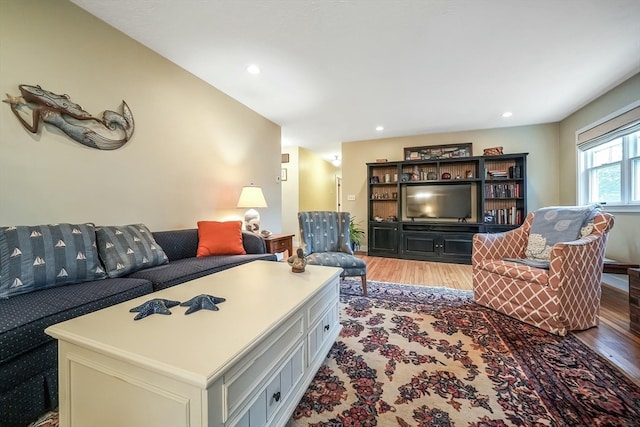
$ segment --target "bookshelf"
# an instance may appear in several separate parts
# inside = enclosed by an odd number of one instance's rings
[[[464,263],[470,263],[473,234],[504,231],[518,227],[526,217],[526,159],[528,153],[504,155],[410,160],[367,164],[368,190],[368,255]],[[471,190],[471,218],[443,219],[407,218],[404,205],[407,188],[426,185],[440,186],[467,185]]]

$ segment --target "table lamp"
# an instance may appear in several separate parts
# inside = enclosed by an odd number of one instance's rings
[[[245,230],[255,232],[253,233],[258,233],[260,229],[260,215],[254,208],[266,208],[267,204],[262,190],[259,186],[255,186],[252,184],[249,186],[243,186],[237,205],[238,208],[249,208],[245,213],[244,218]]]

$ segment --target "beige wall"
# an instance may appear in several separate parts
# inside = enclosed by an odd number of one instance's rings
[[[146,223],[152,230],[195,227],[196,221],[242,216],[244,209],[235,208],[241,187],[252,182],[263,187],[269,208],[261,209],[263,227],[277,231],[281,229],[280,144],[280,127],[269,121],[89,14],[65,0],[1,1],[0,21],[0,93],[19,95],[18,84],[38,84],[54,93],[70,95],[72,100],[94,115],[100,116],[105,109],[120,111],[122,99],[126,100],[133,113],[136,125],[134,136],[121,150],[105,151],[85,147],[48,125],[34,135],[25,130],[15,118],[7,104],[0,104],[0,225],[8,225],[90,221],[100,224]]]
[[[560,156],[561,160],[559,178],[561,183],[560,190],[560,203],[565,204],[574,204],[577,200],[577,186],[576,179],[577,163],[576,132],[640,99],[640,73],[636,75],[565,119],[560,124]],[[615,225],[609,236],[607,251],[607,256],[622,261],[640,263],[640,213],[626,213],[614,211],[615,219]]]
[[[474,155],[481,155],[485,148],[502,146],[504,153],[530,153],[527,159],[528,179],[528,210],[534,210],[540,207],[557,204],[559,199],[558,172],[558,124],[543,124],[538,125],[460,132],[422,135],[394,138],[350,142],[342,144],[343,209],[350,212],[358,218],[363,220],[367,218],[367,194],[366,163],[374,162],[379,158],[385,158],[390,161],[403,160],[403,151],[405,147],[411,147],[472,142]],[[355,195],[355,201],[347,201],[348,195]]]
[[[330,163],[317,156],[305,149],[299,148],[299,177],[300,183],[299,206],[299,211],[326,210],[337,210],[336,189],[336,183],[335,178],[338,170]]]

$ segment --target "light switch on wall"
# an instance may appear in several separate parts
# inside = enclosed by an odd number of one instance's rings
[[[350,201],[354,201],[356,200],[356,196],[352,194],[351,194],[347,196],[347,200]]]

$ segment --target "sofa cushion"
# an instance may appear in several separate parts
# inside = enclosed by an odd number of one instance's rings
[[[139,270],[168,263],[168,258],[162,248],[158,245],[149,229],[143,223],[123,226],[101,226],[96,229],[99,253],[110,278],[120,277]]]
[[[538,268],[513,261],[503,260],[484,260],[477,265],[476,269],[486,271],[500,276],[504,276],[513,279],[531,283],[536,283],[540,285],[545,285],[548,283],[549,275],[549,271],[543,268]]]
[[[242,255],[246,254],[243,244],[242,233],[242,221],[229,221],[225,222],[211,221],[198,221],[198,244],[197,257],[204,257],[216,255]]]
[[[198,234],[197,229],[176,230],[153,232],[153,236],[157,243],[162,247],[170,262],[180,259],[195,257],[197,252],[198,242]]]
[[[90,223],[85,224],[66,224],[6,227],[0,229],[0,297],[7,297],[55,286],[97,280],[106,277],[97,252],[95,226]]]
[[[0,301],[0,365],[53,339],[44,333],[44,329],[53,324],[82,315],[152,292],[152,286],[150,282],[144,280],[125,278],[102,280],[51,288],[17,296]]]
[[[146,279],[153,283],[154,291],[163,289],[216,272],[237,266],[252,261],[259,260],[276,261],[276,256],[272,254],[249,254],[245,255],[227,255],[196,258],[189,258],[173,261],[169,264],[142,270],[131,274],[127,277]]]

